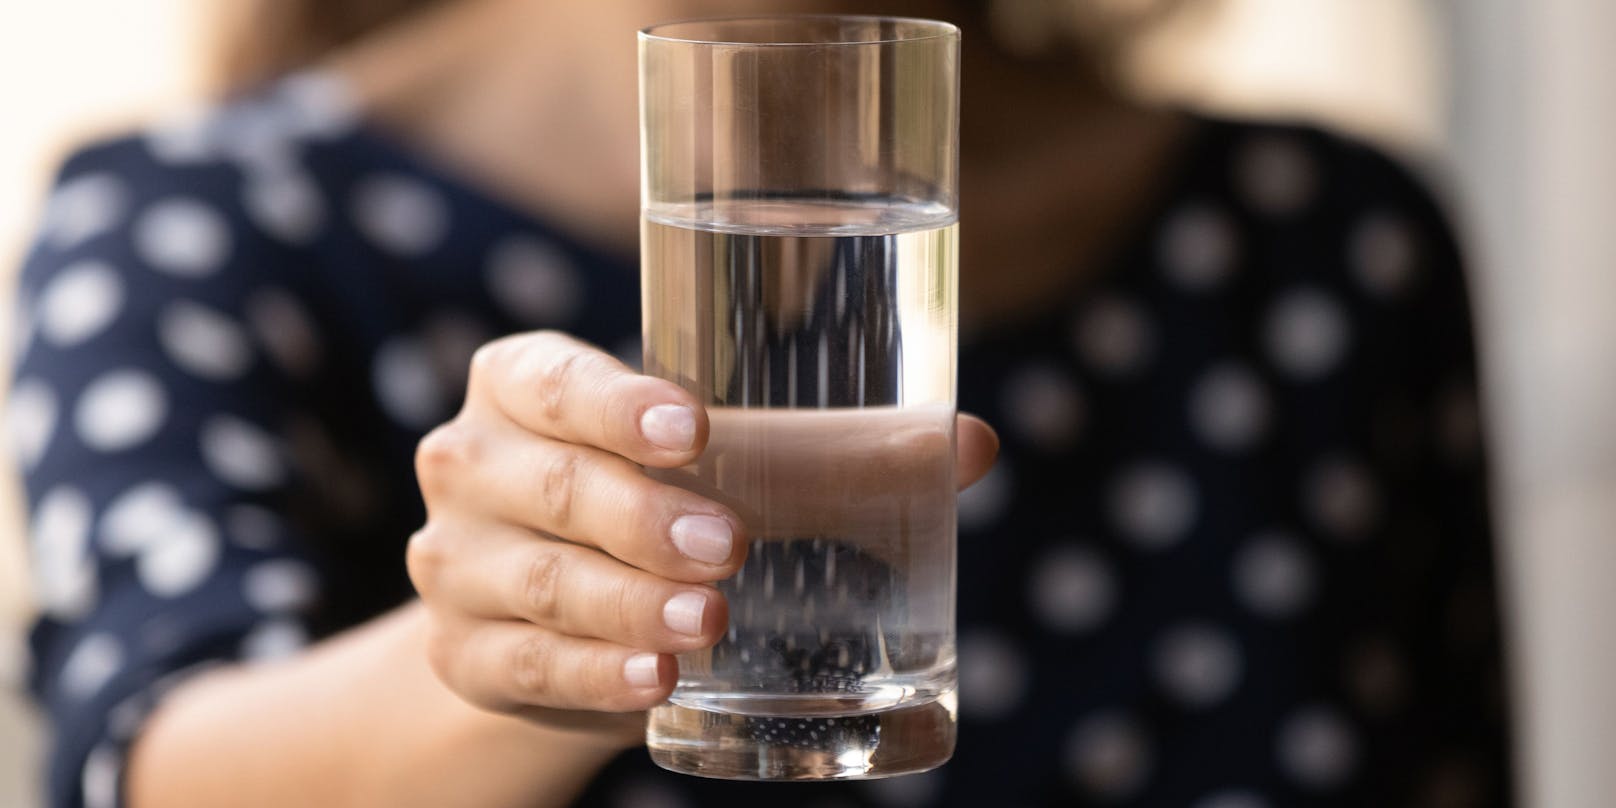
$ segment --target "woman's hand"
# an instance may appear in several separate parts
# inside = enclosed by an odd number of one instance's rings
[[[457,416],[422,439],[416,466],[428,513],[427,523],[410,541],[407,557],[410,575],[430,614],[429,655],[432,669],[451,690],[478,707],[560,726],[596,728],[623,744],[638,742],[645,709],[667,698],[677,679],[675,654],[713,645],[727,627],[727,603],[711,583],[735,573],[745,557],[745,528],[732,510],[693,493],[648,478],[641,467],[674,468],[699,456],[708,439],[708,415],[692,395],[673,383],[636,374],[604,352],[559,333],[539,332],[500,339],[481,348],[473,360],[465,406]],[[997,443],[988,426],[966,416],[959,421],[959,480],[968,485],[990,467]]]

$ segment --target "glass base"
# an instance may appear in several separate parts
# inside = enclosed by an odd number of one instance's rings
[[[951,689],[931,701],[854,715],[804,717],[752,715],[710,711],[668,703],[652,708],[647,727],[647,742],[653,762],[670,771],[713,778],[743,780],[805,780],[872,779],[925,771],[940,766],[952,756],[956,741],[957,699]]]

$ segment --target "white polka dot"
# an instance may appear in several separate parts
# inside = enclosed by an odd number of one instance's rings
[[[216,127],[217,121],[214,111],[208,107],[198,106],[177,113],[148,130],[144,139],[147,148],[158,162],[173,165],[190,165],[214,160],[219,157]]]
[[[247,301],[245,307],[248,324],[254,335],[269,356],[286,372],[299,377],[308,376],[319,362],[319,341],[313,320],[301,303],[289,293],[276,288],[267,288],[254,293]]]
[[[253,174],[245,182],[243,190],[243,203],[247,214],[258,227],[270,236],[292,244],[305,244],[316,235],[324,222],[326,214],[324,202],[317,186],[307,175],[292,170]]]
[[[308,645],[309,638],[305,629],[297,622],[287,619],[274,619],[260,624],[250,631],[242,641],[241,654],[244,659],[257,662],[274,661],[292,656]]]
[[[1015,372],[1005,381],[1001,397],[1002,408],[1011,426],[1026,443],[1036,448],[1053,451],[1069,446],[1079,430],[1084,416],[1083,400],[1069,374],[1049,365],[1040,364],[1025,367]]]
[[[1076,321],[1074,333],[1076,350],[1086,363],[1098,372],[1115,376],[1137,373],[1149,359],[1154,349],[1154,334],[1149,323],[1136,304],[1117,298],[1103,298],[1092,303]]]
[[[422,256],[436,248],[447,234],[450,215],[446,205],[436,192],[419,182],[401,175],[379,175],[362,180],[354,191],[352,216],[360,231],[379,248],[398,255],[410,257]]]
[[[1055,548],[1035,564],[1028,593],[1032,610],[1047,627],[1060,633],[1075,633],[1089,631],[1098,627],[1111,612],[1116,598],[1116,582],[1107,565],[1093,551],[1069,545]]]
[[[172,198],[155,203],[146,209],[136,221],[133,234],[135,253],[150,267],[159,271],[186,278],[202,277],[218,271],[227,259],[232,248],[229,230],[220,214],[203,202],[187,198]]]
[[[279,115],[265,104],[256,102],[243,102],[222,107],[214,122],[215,136],[218,150],[223,157],[233,162],[249,177],[265,174],[284,174],[295,170],[298,148]]]
[[[1349,338],[1349,324],[1339,305],[1331,298],[1315,290],[1299,290],[1288,293],[1277,301],[1268,313],[1264,334],[1265,346],[1271,359],[1278,368],[1296,378],[1306,380],[1316,379],[1333,369],[1345,353]]]
[[[80,782],[85,808],[115,808],[119,803],[119,784],[123,762],[114,747],[104,744],[95,747],[87,756]]]
[[[942,770],[935,769],[928,771],[905,776],[865,781],[865,790],[875,803],[892,808],[919,808],[933,803],[942,795],[945,784],[945,776]]]
[[[435,372],[430,353],[418,340],[408,337],[397,337],[384,344],[376,353],[372,370],[372,380],[378,400],[384,411],[402,426],[418,429],[430,427],[443,418],[447,409],[445,385]]]
[[[623,785],[615,789],[611,798],[612,808],[687,808],[690,804],[679,791],[667,783],[641,779]]]
[[[159,597],[176,597],[191,592],[203,582],[215,569],[221,550],[217,530],[209,519],[199,512],[193,511],[166,533],[145,547],[138,556],[136,566],[137,577],[148,592]]]
[[[1029,682],[1029,670],[1024,655],[1007,636],[991,630],[978,629],[961,635],[958,647],[959,704],[963,716],[981,720],[998,720],[1009,716],[1023,701]]]
[[[1137,791],[1144,783],[1152,764],[1150,747],[1143,732],[1135,722],[1119,714],[1103,713],[1086,719],[1076,726],[1067,740],[1064,757],[1068,774],[1076,784],[1094,795],[1112,799],[1123,798]]]
[[[11,391],[7,405],[6,430],[12,455],[24,470],[33,468],[43,456],[55,431],[59,412],[57,397],[52,389],[42,380],[29,378],[17,382]]]
[[[72,650],[64,663],[57,680],[57,685],[63,695],[71,699],[81,700],[90,698],[99,692],[124,664],[124,654],[122,646],[118,639],[112,635],[104,633],[96,633],[85,636]]]
[[[64,182],[57,187],[46,204],[42,226],[42,238],[46,244],[58,250],[70,248],[88,239],[110,231],[125,214],[128,194],[125,184],[119,178],[107,173],[93,173],[77,176]]]
[[[1193,808],[1268,808],[1269,803],[1252,791],[1242,789],[1240,790],[1224,790],[1208,796],[1195,803]]]
[[[261,490],[274,487],[284,481],[287,471],[281,448],[271,435],[258,426],[229,415],[216,415],[206,420],[200,431],[200,448],[205,465],[222,481],[245,490]]]
[[[1194,291],[1205,289],[1225,279],[1233,269],[1236,246],[1235,227],[1225,212],[1206,206],[1197,205],[1181,209],[1170,217],[1162,230],[1159,248],[1159,259],[1168,278],[1183,288]]]
[[[287,77],[276,85],[276,95],[285,102],[280,110],[292,134],[330,139],[350,131],[359,122],[360,107],[347,83],[336,75],[316,70],[309,70]]]
[[[1368,215],[1355,227],[1349,238],[1348,253],[1350,266],[1361,285],[1373,295],[1389,298],[1398,296],[1407,289],[1413,277],[1417,258],[1414,235],[1406,221],[1399,216],[1383,212]]]
[[[252,359],[252,351],[244,330],[233,320],[211,308],[188,300],[177,300],[166,305],[157,317],[158,340],[168,356],[179,368],[203,379],[222,381],[238,378],[247,371]]]
[[[957,518],[959,528],[963,530],[978,530],[990,526],[1000,518],[1010,501],[1013,490],[1013,480],[1005,462],[996,464],[981,480],[957,495]]]
[[[1373,478],[1361,464],[1344,458],[1326,458],[1313,468],[1305,479],[1303,497],[1307,513],[1318,526],[1337,538],[1349,540],[1362,539],[1379,518],[1380,510],[1379,494]]]
[[[1236,184],[1248,204],[1257,212],[1271,216],[1285,216],[1299,212],[1312,201],[1318,182],[1317,169],[1303,144],[1291,137],[1269,135],[1251,139],[1235,158]]]
[[[1146,463],[1134,466],[1121,474],[1111,488],[1109,502],[1113,520],[1119,531],[1143,549],[1159,550],[1176,543],[1192,528],[1198,509],[1196,492],[1190,480],[1182,471],[1163,465]]]
[[[225,528],[228,536],[237,545],[251,549],[274,549],[280,545],[284,527],[281,518],[269,509],[254,504],[237,504],[228,508],[225,514]]]
[[[105,373],[87,386],[76,405],[74,416],[75,429],[80,438],[89,448],[104,452],[111,452],[131,448],[152,438],[161,426],[167,414],[168,404],[166,393],[154,376],[143,371],[123,369]]]
[[[531,237],[517,236],[506,240],[495,247],[489,255],[486,281],[493,300],[517,320],[528,325],[564,325],[575,320],[582,305],[584,292],[577,269],[564,253],[549,243]]]
[[[1201,376],[1190,392],[1190,420],[1201,440],[1212,448],[1225,451],[1237,451],[1249,448],[1261,438],[1267,428],[1270,414],[1269,400],[1261,382],[1251,370],[1239,364],[1229,363],[1214,367]]]
[[[1344,669],[1349,690],[1366,713],[1379,718],[1391,717],[1406,704],[1408,687],[1407,670],[1401,656],[1391,642],[1382,638],[1360,641],[1349,651]]]
[[[1223,629],[1196,623],[1171,629],[1160,638],[1154,647],[1153,664],[1156,677],[1163,689],[1181,704],[1194,708],[1206,708],[1226,699],[1236,687],[1242,676],[1244,664],[1239,648],[1231,635]]]
[[[32,543],[32,578],[36,597],[42,610],[53,617],[68,620],[79,618],[88,613],[96,598],[97,570],[88,546],[93,516],[89,499],[75,488],[59,486],[47,492],[40,500],[34,512],[30,528]]]
[[[124,299],[124,285],[116,270],[101,261],[82,261],[62,269],[43,288],[38,301],[37,326],[41,337],[54,345],[66,347],[81,343],[103,331],[118,314]]]
[[[153,481],[139,484],[126,490],[109,504],[102,517],[100,525],[100,545],[107,554],[119,557],[133,555],[145,550],[183,525],[189,514],[177,489],[166,483]]]
[[[1280,534],[1262,534],[1249,541],[1235,556],[1232,573],[1234,591],[1248,609],[1259,615],[1274,619],[1283,619],[1295,616],[1312,601],[1314,586],[1313,565],[1301,548],[1291,537]]]
[[[304,562],[286,559],[261,562],[246,572],[243,583],[243,595],[248,604],[263,613],[294,612],[312,603],[316,596],[318,584],[314,570]]]
[[[1357,745],[1352,731],[1341,717],[1331,709],[1315,707],[1300,711],[1283,722],[1277,736],[1277,754],[1282,767],[1293,780],[1303,787],[1314,789],[1325,789],[1340,786],[1352,775],[1357,763]]]

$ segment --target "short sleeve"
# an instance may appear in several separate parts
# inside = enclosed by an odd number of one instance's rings
[[[290,518],[299,509],[299,472],[284,437],[307,387],[302,365],[316,343],[300,322],[299,262],[248,226],[235,169],[219,164],[169,166],[139,137],[92,146],[66,162],[19,280],[15,368],[7,413],[12,455],[24,478],[28,503],[31,574],[38,615],[30,634],[32,688],[51,724],[47,799],[52,806],[119,805],[123,757],[145,716],[167,688],[197,667],[226,660],[269,658],[297,650],[311,630],[307,619],[322,598],[322,564]]]

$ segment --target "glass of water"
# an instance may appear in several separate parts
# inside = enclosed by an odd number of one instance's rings
[[[675,771],[722,778],[781,780],[879,777],[930,769],[949,759],[955,742],[955,430],[958,29],[946,23],[908,18],[800,16],[680,21],[640,31],[644,365],[647,372],[682,385],[706,402],[712,424],[707,449],[696,463],[658,476],[733,507],[749,527],[749,559],[735,577],[717,584],[731,606],[728,632],[714,648],[680,656],[680,680],[668,703],[651,710],[647,740],[654,761]]]

